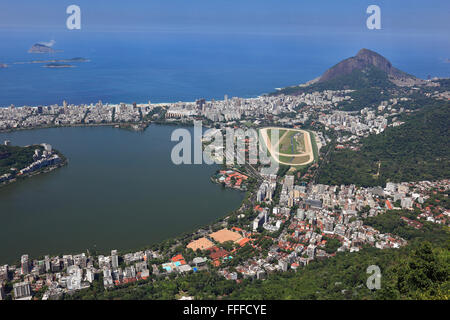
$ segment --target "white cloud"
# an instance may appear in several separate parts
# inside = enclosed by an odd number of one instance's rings
[[[52,40],[48,42],[40,42],[38,43],[46,46],[51,47],[57,42],[54,40]]]

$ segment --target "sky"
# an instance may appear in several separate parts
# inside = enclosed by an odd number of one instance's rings
[[[124,31],[169,29],[202,32],[251,32],[296,33],[322,31],[366,32],[367,7],[372,4],[380,5],[382,20],[382,32],[401,34],[412,32],[424,34],[448,34],[450,29],[450,2],[446,0],[433,0],[429,1],[419,0],[389,0],[385,1],[375,0],[206,0],[129,0],[125,1],[111,0],[2,0],[0,4],[0,31],[15,30],[50,29],[54,31],[64,31],[66,27],[66,8],[73,4],[80,6],[82,17],[82,32],[97,31]]]

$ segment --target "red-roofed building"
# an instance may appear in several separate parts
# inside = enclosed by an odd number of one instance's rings
[[[249,238],[242,238],[244,239],[240,240],[238,244],[242,247],[246,245],[250,240]]]
[[[179,254],[175,256],[171,259],[172,262],[183,261],[184,261],[184,257],[180,254]]]
[[[389,200],[386,200],[386,207],[390,210],[394,209],[393,208]]]
[[[222,248],[214,247],[210,249],[209,248],[210,254],[210,258],[213,260],[217,260],[224,257],[229,255],[229,253],[225,250]]]
[[[263,208],[258,205],[257,204],[254,208],[254,211],[257,211],[262,212],[263,210]]]

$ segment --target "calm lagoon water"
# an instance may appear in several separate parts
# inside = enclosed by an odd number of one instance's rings
[[[68,166],[5,187],[0,189],[0,263],[17,261],[21,254],[29,253],[33,258],[43,254],[77,253],[96,246],[98,250],[124,249],[136,249],[207,224],[239,207],[245,193],[226,189],[212,183],[209,178],[216,170],[217,166],[197,165],[173,165],[170,158],[171,151],[175,143],[170,141],[171,132],[177,127],[171,126],[152,125],[144,132],[134,132],[108,127],[84,127],[43,129],[0,134],[0,142],[8,138],[15,145],[24,145],[47,142],[65,154],[69,160]]]

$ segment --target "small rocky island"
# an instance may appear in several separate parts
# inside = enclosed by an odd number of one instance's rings
[[[9,66],[6,64],[0,63],[0,68],[6,68]]]
[[[89,62],[90,60],[85,58],[79,57],[75,57],[77,58],[63,59],[55,59],[39,60],[35,60],[18,62],[14,62],[14,64],[33,64],[52,63],[72,63],[85,62]]]
[[[51,68],[71,68],[76,67],[70,64],[54,63],[49,63],[45,65],[42,67]]]
[[[55,53],[56,51],[51,47],[47,45],[39,43],[35,43],[28,51],[28,53]]]

